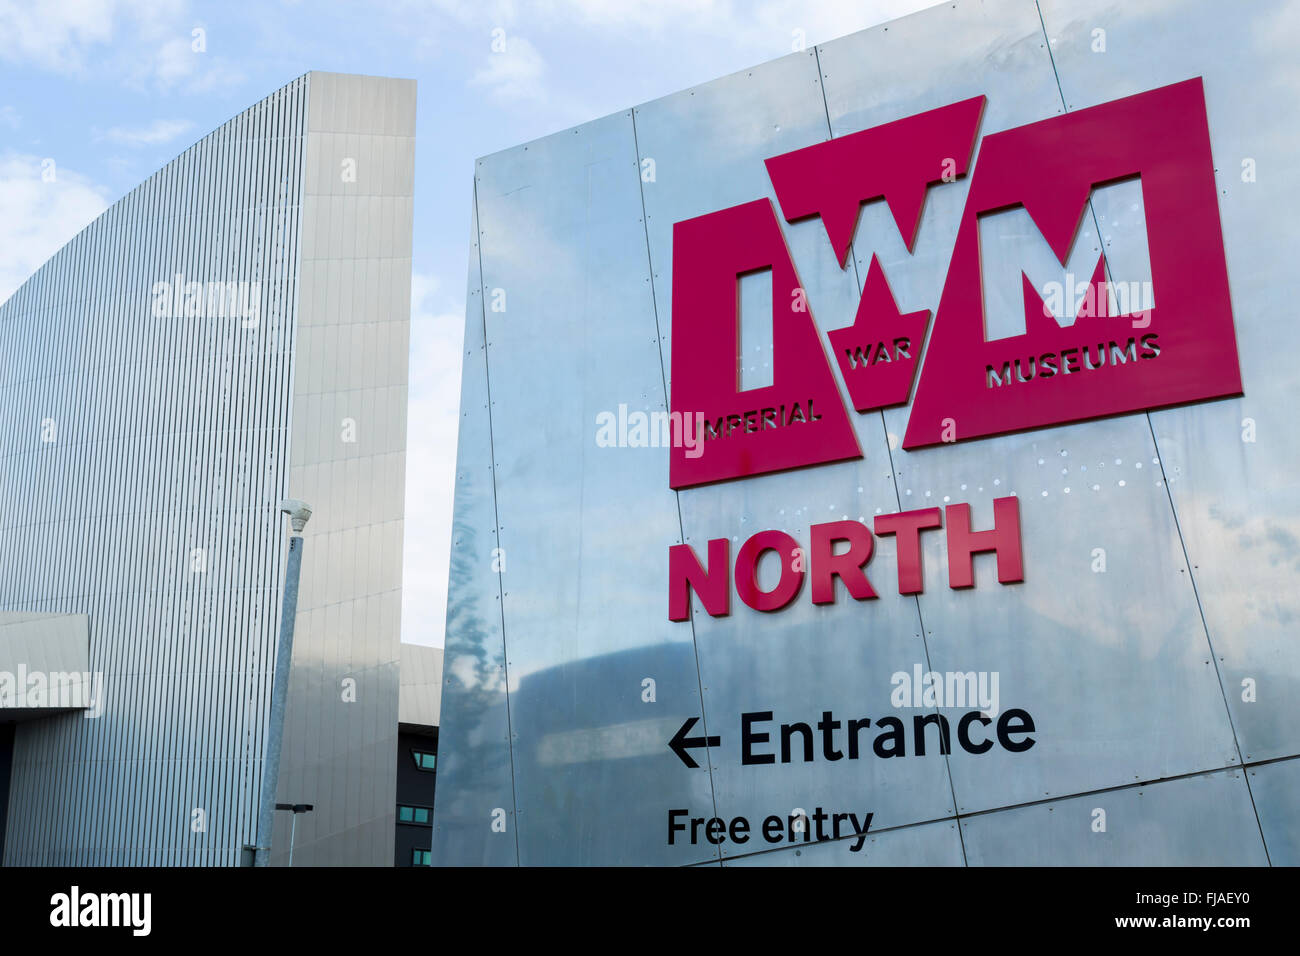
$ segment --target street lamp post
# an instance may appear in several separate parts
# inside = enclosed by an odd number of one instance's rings
[[[257,827],[255,866],[269,867],[276,792],[279,772],[287,698],[304,539],[300,536],[312,512],[306,502],[288,498],[280,503],[279,510],[289,515],[292,529],[284,587],[280,629],[274,673]]]
[[[301,813],[311,812],[315,807],[311,804],[303,804],[275,803],[275,809],[282,811],[288,810],[293,812],[291,828],[291,841],[288,862],[288,866],[292,867],[293,856],[296,840],[296,817]]]

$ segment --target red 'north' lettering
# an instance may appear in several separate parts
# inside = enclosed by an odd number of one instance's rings
[[[812,525],[808,571],[799,560],[801,549],[796,539],[781,530],[763,530],[748,538],[738,552],[735,565],[735,588],[743,603],[756,610],[768,612],[783,609],[797,598],[806,574],[812,580],[812,604],[833,604],[836,595],[835,578],[842,582],[851,597],[860,602],[878,597],[864,570],[875,552],[872,532],[865,523],[849,519]],[[958,503],[945,506],[946,517],[938,507],[877,516],[874,522],[876,536],[893,535],[897,544],[899,594],[914,594],[923,592],[921,531],[946,526],[949,587],[956,589],[974,587],[974,555],[992,552],[996,556],[998,580],[1003,585],[1024,581],[1018,497],[1010,496],[993,500],[994,527],[981,531],[972,530],[970,504]],[[675,621],[686,621],[691,615],[690,595],[693,590],[705,611],[716,617],[730,614],[731,573],[728,538],[709,540],[707,569],[688,543],[669,547],[669,619]],[[767,592],[759,587],[757,568],[765,552],[776,551],[780,561],[780,580]],[[837,553],[837,544],[847,543],[847,549]]]

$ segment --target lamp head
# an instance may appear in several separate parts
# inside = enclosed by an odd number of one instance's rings
[[[297,499],[285,499],[280,502],[279,510],[289,516],[292,529],[295,533],[301,534],[312,513],[310,506],[304,501]]]

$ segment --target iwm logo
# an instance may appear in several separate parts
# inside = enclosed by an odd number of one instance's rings
[[[1198,78],[983,137],[929,339],[930,311],[901,312],[880,261],[872,254],[853,324],[828,333],[830,350],[856,412],[912,403],[902,448],[909,449],[1242,393],[1202,83]],[[770,200],[765,198],[674,224],[671,406],[704,416],[704,435],[680,436],[686,420],[673,421],[669,483],[674,489],[862,456],[844,398]],[[968,174],[985,100],[978,97],[767,159],[766,168],[787,222],[818,216],[843,270],[863,204],[883,198],[908,256],[913,253],[926,191]],[[772,383],[744,390],[738,371],[740,278],[771,274]],[[1117,207],[1145,219],[1145,241],[1106,255],[1095,211]],[[1024,261],[1008,262],[997,230],[1041,240]],[[1149,268],[1150,280],[1135,281],[1117,271]],[[1067,281],[1037,281],[1063,268]]]

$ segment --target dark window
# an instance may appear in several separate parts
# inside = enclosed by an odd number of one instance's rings
[[[407,824],[430,825],[431,811],[429,807],[421,807],[398,805],[398,822]]]
[[[432,772],[436,770],[436,754],[431,752],[411,750],[411,753],[418,769],[425,771]]]

